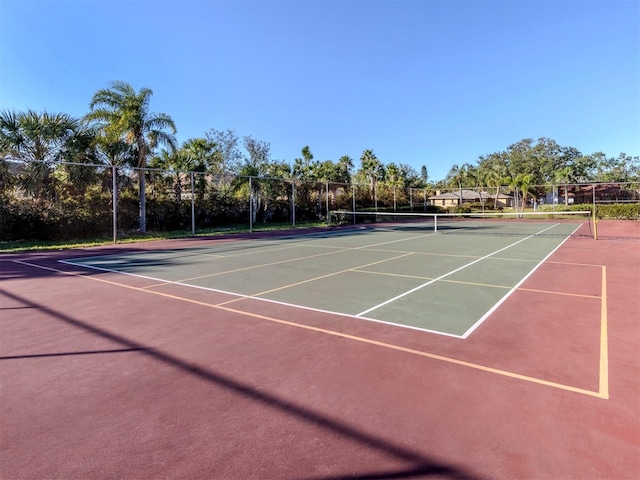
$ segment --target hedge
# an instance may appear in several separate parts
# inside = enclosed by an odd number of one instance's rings
[[[632,220],[636,220],[640,219],[640,203],[629,203],[625,204],[596,204],[596,218],[601,219]],[[574,204],[572,205],[543,205],[539,207],[539,211],[549,212],[582,211],[593,211],[594,204]]]

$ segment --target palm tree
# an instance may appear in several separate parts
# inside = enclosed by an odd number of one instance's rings
[[[458,205],[461,206],[463,198],[462,189],[463,184],[466,180],[469,175],[470,164],[465,163],[460,166],[456,164],[453,165],[447,174],[448,184],[452,185],[457,186],[459,190],[459,194]]]
[[[154,148],[159,145],[166,145],[172,149],[177,148],[175,139],[176,127],[171,117],[163,113],[155,114],[149,112],[149,104],[153,92],[147,88],[142,88],[138,93],[127,82],[117,81],[112,83],[111,88],[101,89],[94,94],[90,104],[91,112],[84,117],[89,121],[96,122],[97,126],[105,132],[107,137],[114,138],[120,138],[133,147],[136,154],[136,165],[138,169],[140,193],[140,232],[146,232],[145,168]]]
[[[528,197],[530,188],[533,182],[533,175],[529,174],[518,174],[518,175],[509,177],[509,187],[514,191],[514,204],[516,215],[520,218],[522,218],[525,208],[527,197]]]
[[[531,187],[534,182],[534,175],[530,174],[523,174],[519,176],[519,182],[520,188],[522,195],[522,213],[524,213],[525,207],[527,203],[527,199],[531,192]]]
[[[54,182],[52,166],[57,161],[75,159],[69,157],[70,154],[81,155],[80,144],[84,147],[88,147],[90,142],[78,141],[74,146],[74,139],[81,130],[81,125],[78,119],[62,113],[52,114],[46,112],[40,113],[30,110],[26,112],[5,111],[0,112],[0,156],[6,158],[13,157],[27,161],[19,182],[22,188],[36,199],[52,199],[54,191]]]
[[[393,197],[393,210],[396,211],[397,207],[397,193],[396,191],[398,187],[401,188],[404,186],[404,178],[402,170],[396,164],[392,162],[386,166],[385,171],[385,179],[387,184],[392,187]]]
[[[364,177],[368,179],[370,183],[371,195],[377,210],[376,187],[377,183],[382,176],[384,167],[371,148],[363,151],[360,159],[361,163],[361,171]]]
[[[343,155],[338,161],[338,167],[340,182],[345,183],[350,183],[351,179],[351,174],[353,170],[354,166],[353,160],[347,155]]]
[[[555,170],[553,177],[555,182],[559,182],[563,184],[564,196],[564,204],[568,206],[568,189],[567,184],[570,180],[573,173],[571,166],[564,166],[563,168],[559,168]]]
[[[246,161],[244,165],[240,170],[232,182],[231,186],[233,191],[237,194],[249,197],[250,209],[250,225],[252,226],[257,221],[257,214],[261,207],[261,192],[260,171],[259,166]]]
[[[190,138],[184,142],[180,150],[185,151],[189,159],[186,165],[189,170],[195,172],[202,172],[211,171],[212,167],[216,165],[218,158],[216,150],[217,145],[208,138]],[[203,198],[206,190],[207,181],[205,174],[200,174],[195,177],[195,193],[198,198]],[[224,190],[227,186],[223,177],[221,181]]]
[[[293,172],[294,176],[305,179],[310,179],[314,177],[314,165],[312,162],[313,158],[314,158],[308,146],[304,146],[301,151],[303,157],[294,159],[294,163]]]
[[[494,209],[497,208],[501,186],[506,182],[507,172],[507,164],[505,158],[505,154],[501,153],[495,153],[485,157],[480,157],[479,165],[478,169],[482,172],[483,179],[487,186],[495,188],[495,195],[493,203]]]

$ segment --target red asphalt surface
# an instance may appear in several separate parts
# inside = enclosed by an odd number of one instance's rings
[[[571,237],[466,340],[233,297],[176,285],[149,287],[153,281],[60,264],[59,259],[144,249],[177,248],[224,240],[198,239],[115,246],[73,251],[6,255],[0,257],[0,477],[4,479],[373,479],[408,478],[449,479],[638,479],[640,475],[640,222],[599,222],[599,241]]]

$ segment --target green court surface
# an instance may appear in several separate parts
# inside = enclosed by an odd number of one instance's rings
[[[397,325],[465,338],[529,275],[570,236],[577,226],[569,223],[536,222],[519,235],[463,234],[445,231],[436,232],[414,228],[361,228],[328,230],[321,233],[250,240],[212,241],[210,246],[83,258],[64,262],[93,269],[143,277],[155,283],[173,283],[246,297]]]

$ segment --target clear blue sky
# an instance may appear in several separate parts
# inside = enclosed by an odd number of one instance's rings
[[[240,137],[248,135],[271,144],[272,158],[292,162],[307,144],[317,160],[338,160],[341,155],[351,155],[358,167],[361,151],[372,148],[382,163],[408,163],[418,170],[426,164],[431,180],[442,180],[453,163],[476,162],[478,156],[501,150],[524,138],[548,137],[587,154],[602,150],[609,156],[640,155],[640,1],[295,1],[83,0],[68,1],[0,0],[0,108],[19,111],[30,109],[83,116],[94,93],[116,79],[154,90],[151,111],[170,114],[177,125],[179,141],[203,135],[210,129],[234,129]]]

